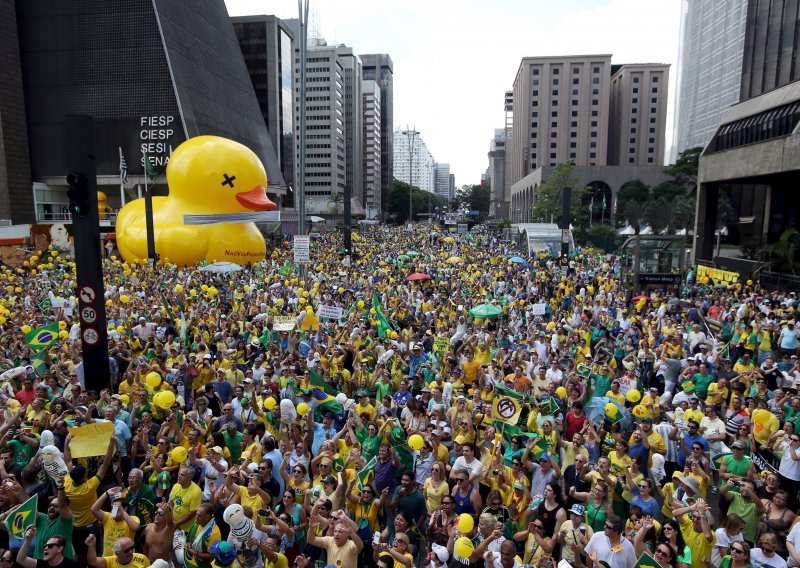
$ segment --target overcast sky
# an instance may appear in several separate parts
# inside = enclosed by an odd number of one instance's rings
[[[666,148],[671,144],[681,0],[311,0],[310,26],[330,44],[346,44],[360,53],[389,53],[394,63],[394,127],[416,127],[437,162],[449,163],[458,186],[479,181],[488,164],[487,152],[495,129],[504,126],[503,97],[511,88],[522,57],[529,56],[611,53],[613,63],[671,63]],[[297,0],[225,0],[230,15],[273,14],[281,18],[297,18]]]

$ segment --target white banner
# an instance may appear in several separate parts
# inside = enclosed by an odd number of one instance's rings
[[[546,304],[544,303],[539,303],[535,304],[532,304],[530,313],[533,315],[545,315],[546,308]]]
[[[344,310],[340,307],[336,306],[331,306],[319,305],[317,313],[320,318],[333,319],[340,319],[343,315]]]
[[[294,235],[294,263],[306,263],[310,262],[310,236],[306,235]]]
[[[273,320],[273,329],[277,331],[289,331],[293,329],[296,325],[296,317],[292,316],[275,316]]]

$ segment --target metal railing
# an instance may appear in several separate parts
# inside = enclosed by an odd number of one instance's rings
[[[59,222],[72,223],[72,217],[71,213],[51,212],[47,212],[43,213],[37,214],[36,222],[48,223]],[[116,223],[117,212],[113,213],[104,213],[105,216],[100,218],[100,223],[102,224],[106,222],[111,223]]]

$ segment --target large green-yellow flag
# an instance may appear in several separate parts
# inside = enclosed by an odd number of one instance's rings
[[[37,495],[34,495],[10,514],[6,518],[6,526],[11,537],[21,540],[24,538],[24,534],[28,527],[35,523],[38,503]]]
[[[387,331],[392,329],[391,325],[385,315],[381,306],[377,293],[373,290],[372,301],[372,306],[375,311],[375,318],[378,323],[378,334],[381,338],[385,336]]]
[[[52,323],[31,331],[25,335],[25,340],[26,344],[34,349],[39,350],[49,347],[59,341],[59,328],[58,323]]]

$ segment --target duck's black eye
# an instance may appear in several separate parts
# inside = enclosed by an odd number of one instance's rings
[[[234,188],[234,183],[233,183],[236,178],[236,176],[230,176],[226,173],[224,173],[223,176],[223,182],[221,182],[221,185],[224,186],[228,185],[230,188]]]

